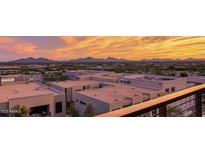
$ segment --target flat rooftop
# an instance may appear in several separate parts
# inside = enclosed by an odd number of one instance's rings
[[[148,74],[133,74],[135,75],[131,75],[125,76],[125,78],[130,79],[142,79],[146,80],[159,81],[166,81],[179,79],[177,77],[171,76],[156,75]]]
[[[107,71],[103,71],[91,70],[71,70],[66,72],[67,73],[71,73],[76,74],[80,76],[81,75],[89,75],[101,73],[111,73]]]
[[[0,86],[0,103],[3,102],[8,102],[9,99],[17,98],[28,97],[42,95],[51,94],[55,95],[59,95],[61,93],[50,89],[46,86],[35,83],[28,83],[30,84],[25,83],[21,83],[19,84],[13,84]]]
[[[140,88],[132,86],[130,86],[119,84],[112,84],[109,86],[105,86],[105,87],[93,90],[78,91],[77,93],[79,93],[86,96],[95,98],[99,100],[101,100],[108,103],[117,103],[125,100],[125,97],[129,97],[132,98],[136,96],[143,96],[144,93],[150,93],[148,94],[154,93],[158,93],[159,91],[147,89],[145,88]]]
[[[0,69],[20,69],[22,67],[16,66],[0,66]]]
[[[199,83],[205,83],[205,76],[198,76],[194,75],[192,76],[188,76],[187,79],[188,82]]]
[[[117,80],[125,76],[125,74],[123,73],[107,72],[98,72],[100,73],[86,75],[82,75],[79,77],[90,77],[90,78],[94,77],[104,79]]]
[[[71,72],[75,72],[73,73],[78,72],[88,72],[93,73],[106,72],[112,72],[110,71],[106,71],[92,70],[71,70],[67,71],[67,73]]]
[[[75,81],[77,80],[65,80],[67,81],[52,82],[50,82],[51,84],[56,85],[60,87],[67,88],[75,86],[87,85],[96,84],[100,84],[100,82],[93,81],[89,80],[83,81],[79,80]]]
[[[21,77],[22,74],[14,74],[10,75],[0,75],[0,78],[16,78]]]
[[[99,73],[95,75],[92,76],[107,78],[114,78],[124,76],[124,74],[122,73],[115,73],[111,72],[109,73]]]

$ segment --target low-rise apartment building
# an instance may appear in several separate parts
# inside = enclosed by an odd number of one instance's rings
[[[119,74],[110,72],[98,73],[91,75],[81,75],[77,77],[84,79],[80,80],[74,81],[69,80],[61,82],[51,82],[50,86],[65,92],[66,100],[67,103],[71,102],[75,102],[75,107],[78,111],[81,117],[85,111],[87,105],[92,104],[96,109],[98,113],[107,112],[121,108],[127,106],[126,102],[130,105],[141,102],[164,95],[173,92],[187,88],[187,83],[186,78],[180,78],[167,76],[153,75],[144,74],[140,75],[134,75],[124,76],[124,74]],[[181,102],[177,102],[174,104],[181,104]],[[190,105],[194,103],[191,101]],[[188,107],[184,105],[183,108]]]
[[[29,115],[36,114],[42,112],[49,112],[51,116],[65,116],[67,107],[69,107],[70,103],[74,102],[75,107],[79,114],[79,116],[83,116],[87,106],[90,104],[96,109],[97,113],[102,113],[111,111],[126,107],[138,103],[142,103],[145,101],[170,93],[187,88],[187,78],[182,78],[167,76],[145,74],[131,75],[114,73],[114,72],[97,71],[93,72],[87,71],[77,71],[77,77],[74,71],[74,80],[70,80],[54,82],[50,82],[48,86],[32,82],[22,83],[17,84],[17,80],[13,80],[13,78],[3,78],[5,83],[0,85],[0,110],[8,110],[17,105],[26,106],[29,110]],[[186,98],[186,100],[177,101],[174,105],[178,105],[182,104],[180,107],[184,109],[189,108],[195,103],[192,100],[194,96],[192,97]],[[186,102],[190,100],[191,101],[183,106],[183,101]],[[12,80],[11,84],[7,84],[6,80],[7,81],[11,81]],[[187,110],[186,114],[192,111]]]
[[[143,87],[145,88],[159,90],[164,93],[167,94],[184,89],[188,88],[186,87],[194,86],[189,84],[188,85],[187,79],[185,76],[184,78],[169,76],[155,75],[147,74],[141,74],[137,75],[132,75],[124,77],[123,82],[128,84],[137,86],[138,87]],[[188,115],[193,114],[191,113],[195,111],[192,108],[195,102],[194,101],[194,96],[189,96],[191,97],[188,97],[179,101],[177,101],[170,106],[169,108],[171,108],[174,106],[178,106],[178,107],[174,109],[182,110],[186,110],[186,112],[184,114]],[[184,102],[188,102],[189,103],[184,103]],[[156,114],[158,112],[157,110]]]
[[[67,72],[63,74],[67,76],[69,80],[79,80],[81,76],[88,75],[93,75],[102,71],[87,70],[69,70],[71,71],[67,71]]]
[[[125,75],[124,73],[116,73],[112,72],[108,72],[106,73],[99,73],[94,75],[90,75],[90,80],[105,82],[113,82],[117,83],[115,82],[120,82],[121,80]],[[86,76],[83,76],[80,78],[84,77]]]
[[[129,84],[134,85],[138,87],[141,87],[149,89],[153,89],[163,91],[167,93],[168,93],[184,89],[187,87],[187,78],[182,78],[171,76],[154,75],[148,74],[136,74],[138,75],[133,75],[125,76],[122,80],[122,82]]]
[[[41,84],[33,83],[13,83],[15,84],[4,85],[0,86],[0,110],[2,114],[4,111],[8,111],[8,112],[13,108],[18,105],[22,107],[26,107],[28,109],[29,115],[27,116],[31,116],[36,115],[40,116],[43,114],[51,116],[65,116],[66,114],[66,108],[65,97],[63,93],[59,91]]]
[[[39,72],[38,74],[27,74],[29,75],[21,74],[5,75],[0,75],[0,84],[5,84],[12,83],[12,84],[16,82],[22,81],[25,82],[25,81],[28,82],[42,82],[43,80],[42,76]]]
[[[15,74],[17,75],[0,75],[0,85],[11,83],[13,83],[17,81],[18,81],[19,77],[20,79],[20,74]]]
[[[93,106],[98,114],[100,113],[109,112],[115,110],[132,105],[138,103],[140,103],[147,100],[158,97],[159,93],[159,91],[148,89],[141,88],[130,86],[119,84],[111,84],[109,83],[101,88],[93,90],[93,89],[82,91],[76,91],[74,92],[74,96],[75,108],[77,109],[80,116],[83,116],[87,106],[90,104]]]
[[[51,85],[49,86],[58,90],[59,90],[65,94],[65,99],[68,105],[73,101],[74,90],[75,91],[81,91],[91,89],[97,89],[101,87],[103,85],[99,82],[91,81],[87,80],[89,81],[79,81],[65,80],[67,81],[52,82],[48,85]]]
[[[20,70],[21,68],[17,66],[0,66],[0,75],[6,75],[15,74],[19,74],[20,72]]]
[[[158,90],[165,94],[167,94],[184,89],[188,88],[186,87],[194,86],[189,84],[188,85],[187,78],[185,77],[183,78],[171,76],[154,75],[148,74],[140,74],[138,75],[134,75],[126,76],[123,78],[123,82],[128,84],[137,86],[138,87],[143,87],[145,88]],[[192,107],[194,104],[195,103],[193,99],[194,97],[195,96],[192,96],[188,97],[179,101],[177,101],[170,106],[169,108],[171,108],[174,106],[179,106],[175,109],[182,110],[188,110],[184,113],[187,115],[192,114],[193,111]],[[184,102],[188,102],[189,103],[184,103]],[[157,110],[156,113],[158,112]]]
[[[187,77],[187,82],[197,84],[201,84],[205,83],[205,76],[191,75]]]
[[[100,71],[84,70],[78,70],[74,71],[69,71],[65,74],[67,75],[69,79],[74,80],[91,80],[103,82],[120,82],[121,80],[126,74],[122,73],[117,73],[109,71]]]

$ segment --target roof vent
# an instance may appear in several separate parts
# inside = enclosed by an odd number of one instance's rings
[[[18,89],[13,90],[17,93],[20,93],[20,90]]]
[[[36,90],[40,90],[40,87],[37,87]]]

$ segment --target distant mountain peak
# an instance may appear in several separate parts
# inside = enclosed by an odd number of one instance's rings
[[[16,63],[45,63],[54,62],[54,60],[52,60],[45,58],[41,57],[37,58],[31,57],[27,57],[29,58],[22,58],[17,60],[11,61],[9,62]]]
[[[72,62],[118,62],[127,61],[129,60],[114,58],[114,57],[100,58],[88,57],[84,57],[86,58],[81,58],[69,60]]]

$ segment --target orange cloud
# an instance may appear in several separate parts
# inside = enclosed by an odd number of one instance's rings
[[[205,37],[201,36],[95,36],[91,36],[89,37],[85,37],[82,39],[79,37],[66,37],[62,38],[69,44],[67,47],[57,49],[52,51],[53,55],[50,57],[59,59],[68,58],[74,58],[90,56],[97,57],[106,57],[111,56],[120,58],[124,58],[136,60],[140,59],[149,58],[191,58],[189,57],[196,58],[205,58]]]
[[[111,56],[113,57],[130,59],[134,60],[156,58],[182,58],[180,59],[189,58],[205,58],[205,36],[64,36],[58,37],[62,42],[66,45],[62,47],[57,47],[51,50],[41,48],[37,45],[30,42],[20,40],[16,40],[11,37],[0,37],[0,48],[9,49],[22,55],[25,56],[46,57],[54,59],[68,59],[84,57],[90,56],[94,57],[103,58]],[[15,44],[12,46],[7,45],[9,41]]]
[[[39,51],[37,49],[39,48],[37,46],[30,43],[22,42],[24,43],[20,43],[15,46],[15,50],[20,53],[23,54],[28,54],[28,55],[32,54]]]
[[[14,38],[8,37],[0,37],[0,43],[7,43],[14,42],[16,40]]]
[[[70,45],[75,45],[79,43],[87,37],[73,36],[60,36],[59,38],[67,44]]]

